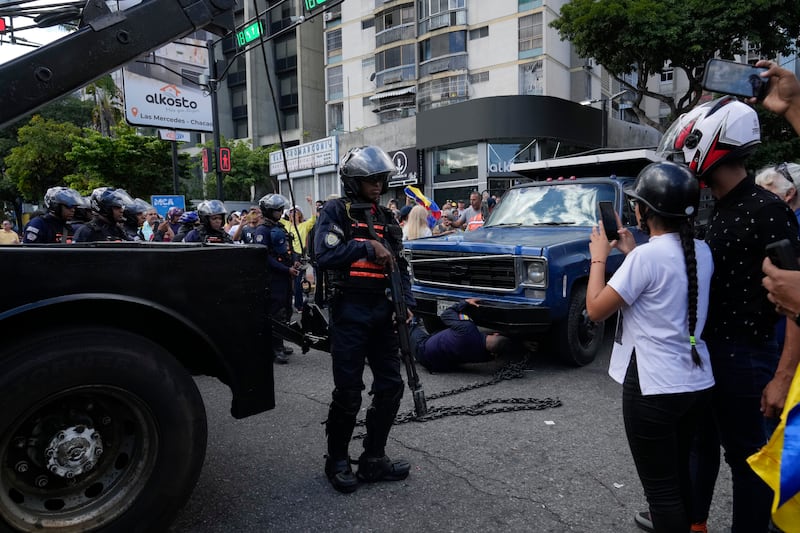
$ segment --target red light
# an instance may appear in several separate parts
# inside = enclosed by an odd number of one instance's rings
[[[0,33],[5,32],[7,29],[6,22],[4,18],[0,18]]]
[[[231,155],[230,148],[224,147],[219,147],[219,167],[220,171],[225,172],[231,172]]]
[[[203,148],[202,151],[202,164],[203,172],[207,174],[210,170],[209,159],[209,149],[207,148]]]

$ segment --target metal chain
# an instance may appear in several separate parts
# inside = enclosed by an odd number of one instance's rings
[[[463,415],[474,416],[485,415],[497,413],[530,410],[541,410],[563,406],[561,400],[550,398],[539,399],[535,398],[496,398],[483,400],[471,405],[437,406],[428,406],[428,412],[422,416],[417,416],[413,410],[396,415],[393,425],[398,425],[413,422],[425,422],[451,416]],[[497,371],[491,379],[483,382],[478,382],[461,387],[432,394],[426,397],[427,401],[455,395],[463,392],[493,385],[505,380],[515,379],[524,377],[527,364],[527,358],[517,362],[512,362]],[[365,437],[367,433],[361,433],[353,436],[353,440],[359,440]],[[365,426],[365,419],[359,419],[355,426]],[[492,408],[488,406],[498,404]]]

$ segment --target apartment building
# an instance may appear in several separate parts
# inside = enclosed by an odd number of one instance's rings
[[[624,109],[619,88],[600,66],[578,57],[548,24],[557,17],[564,0],[347,0],[269,44],[267,68],[279,94],[280,110],[276,118],[268,93],[262,54],[253,52],[237,56],[235,42],[222,47],[225,57],[236,62],[228,74],[230,124],[222,130],[226,136],[252,139],[256,145],[277,143],[277,124],[282,126],[284,145],[290,147],[285,165],[281,154],[275,154],[270,171],[281,179],[284,193],[287,167],[296,198],[321,198],[339,191],[336,162],[346,149],[366,144],[380,145],[394,158],[402,172],[392,181],[391,197],[402,197],[402,187],[414,183],[439,202],[467,197],[475,189],[501,193],[520,177],[508,170],[512,162],[537,160],[607,146],[655,145],[658,134],[628,123],[623,141],[614,120]],[[288,1],[259,3],[259,10],[274,5],[265,18],[272,33],[293,23],[302,12],[302,2]],[[242,23],[254,15],[245,4],[237,14]]]

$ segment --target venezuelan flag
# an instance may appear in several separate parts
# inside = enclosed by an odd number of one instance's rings
[[[427,209],[434,220],[434,222],[440,219],[442,215],[440,207],[435,202],[430,200],[417,188],[413,186],[406,186],[404,190],[406,196],[410,198]]]
[[[775,494],[772,509],[772,516],[774,523],[786,533],[800,533],[800,367],[798,367],[789,390],[780,423],[767,444],[760,451],[747,459],[751,467],[773,490]]]

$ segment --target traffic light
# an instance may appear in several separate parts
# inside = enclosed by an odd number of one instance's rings
[[[203,148],[202,151],[202,164],[203,172],[206,173],[210,172],[209,155],[210,149],[208,148]]]
[[[4,18],[0,17],[0,33],[2,33],[6,31],[7,29],[6,22]]]
[[[231,153],[230,148],[224,147],[219,147],[219,170],[222,172],[231,172]]]

